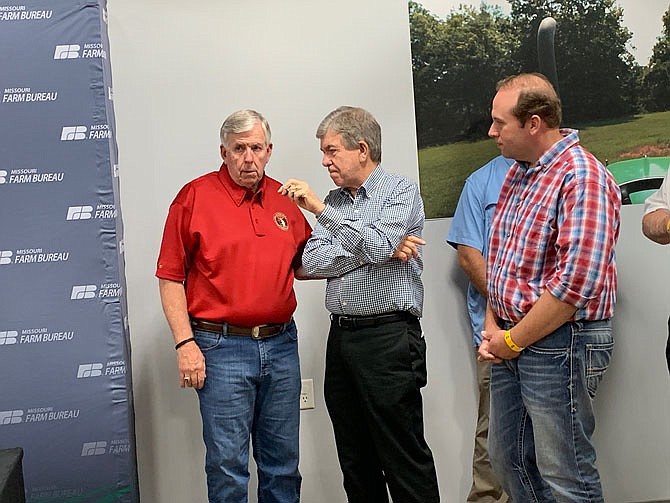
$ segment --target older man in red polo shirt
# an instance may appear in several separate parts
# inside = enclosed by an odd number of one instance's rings
[[[298,470],[299,398],[301,384],[296,329],[292,316],[297,304],[292,284],[301,264],[302,250],[311,233],[310,226],[297,206],[277,192],[280,183],[264,174],[272,151],[270,128],[265,118],[253,110],[241,110],[230,115],[222,124],[220,149],[223,160],[222,168],[191,181],[181,189],[169,209],[157,266],[162,305],[176,344],[181,387],[195,387],[199,396],[206,455],[207,484],[210,502],[243,503],[247,501],[248,485],[249,438],[253,440],[254,456],[258,469],[259,501],[291,503],[299,501],[301,477]]]

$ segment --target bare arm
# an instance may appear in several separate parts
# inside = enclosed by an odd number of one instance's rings
[[[193,336],[188,314],[184,283],[159,278],[159,288],[162,307],[171,330],[176,344]],[[204,356],[195,342],[189,342],[177,349],[177,356],[180,375],[180,387],[188,386],[196,388],[203,388],[206,376]]]
[[[668,223],[670,220],[670,210],[660,208],[648,214],[644,215],[642,222],[642,230],[645,236],[654,242],[665,245],[666,244],[670,244],[670,232],[668,228]]]
[[[485,298],[488,296],[486,288],[486,261],[481,252],[476,248],[461,244],[459,244],[457,249],[459,265],[466,274],[469,280],[481,295]]]

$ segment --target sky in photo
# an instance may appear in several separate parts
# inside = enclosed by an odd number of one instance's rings
[[[662,17],[664,13],[670,6],[667,0],[617,0],[617,4],[624,8],[624,25],[633,33],[629,49],[640,65],[647,65],[654,45],[661,34],[662,26]],[[453,0],[415,0],[422,6],[438,17],[443,18],[452,10],[461,5],[471,5],[478,6],[481,2]],[[500,6],[505,13],[510,13],[510,4],[505,0],[485,0],[487,4]],[[559,25],[557,31],[561,29]]]

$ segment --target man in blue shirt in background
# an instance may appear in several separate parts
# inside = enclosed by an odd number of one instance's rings
[[[447,238],[447,242],[457,249],[459,264],[468,277],[467,304],[471,324],[475,354],[481,340],[487,301],[486,284],[486,258],[491,224],[498,197],[505,177],[514,160],[498,156],[474,172],[467,178],[459,200]],[[507,502],[508,498],[494,475],[488,456],[489,390],[491,362],[476,362],[479,393],[478,416],[473,457],[473,482],[467,501],[471,502],[500,503]]]

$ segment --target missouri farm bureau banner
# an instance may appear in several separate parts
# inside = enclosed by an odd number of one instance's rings
[[[137,501],[136,472],[121,215],[120,210],[114,115],[105,1],[49,0],[0,0],[0,383],[0,448],[23,447],[26,496],[29,502]]]

